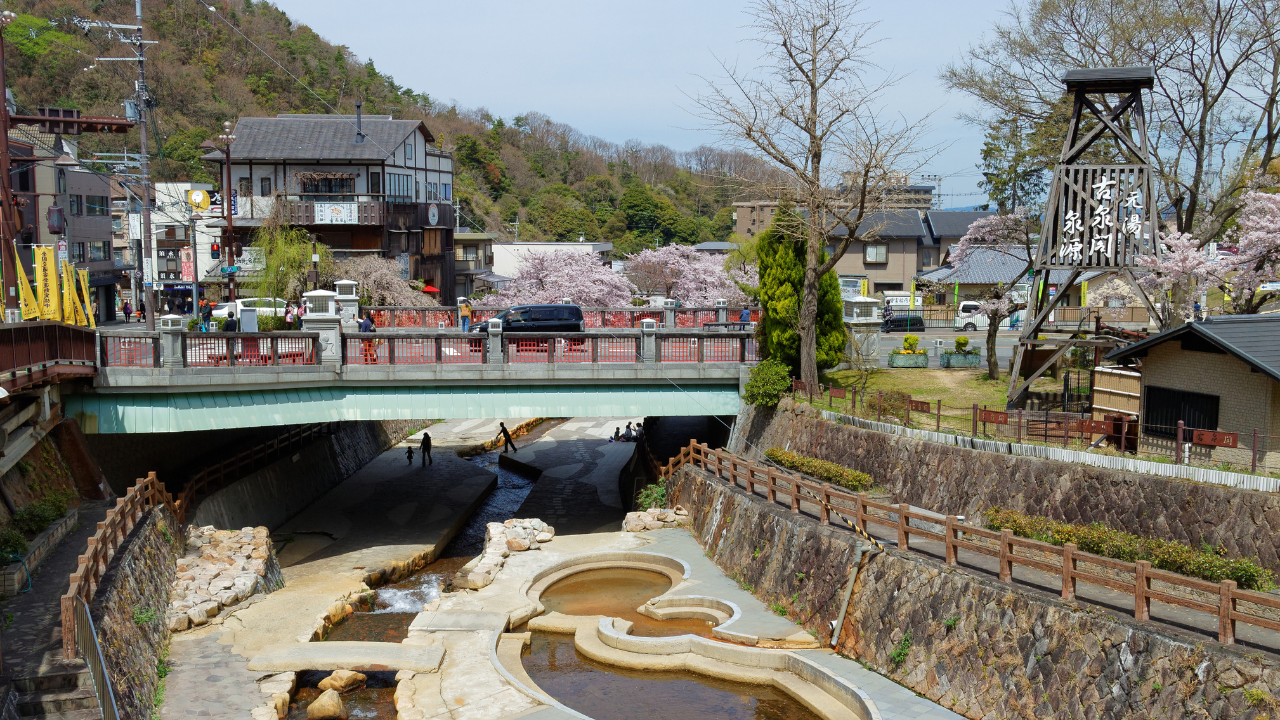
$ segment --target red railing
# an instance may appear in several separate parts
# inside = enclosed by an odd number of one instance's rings
[[[267,333],[182,333],[182,355],[185,367],[254,366],[309,365],[320,363],[318,351],[319,333],[283,332]]]
[[[49,380],[58,375],[92,375],[96,373],[96,343],[94,330],[50,321],[0,324],[0,387],[11,393]]]
[[[725,333],[724,336],[708,335],[693,336],[683,335],[658,335],[657,361],[667,363],[738,362],[754,362],[759,361],[758,342],[755,337],[745,333]]]
[[[344,364],[357,365],[477,364],[483,364],[486,360],[487,337],[482,335],[423,335],[407,333],[388,333],[381,335],[374,333],[344,334],[342,347]]]
[[[708,323],[714,323],[718,321],[718,310],[714,309],[677,309],[673,311],[677,328],[692,328],[701,327]],[[734,314],[729,320],[736,320],[738,316]]]
[[[379,328],[439,328],[443,322],[443,327],[454,327],[458,325],[457,307],[434,307],[412,308],[388,307],[364,307],[362,311],[368,310],[375,326]]]
[[[159,367],[161,358],[159,333],[150,333],[146,334],[114,335],[102,335],[101,354],[100,359],[103,366],[137,367]]]

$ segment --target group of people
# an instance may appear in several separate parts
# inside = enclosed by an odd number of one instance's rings
[[[424,430],[419,446],[421,457],[422,466],[433,465],[433,460],[431,456],[432,442],[430,434]],[[503,442],[503,455],[509,449],[513,452],[519,452],[512,440],[512,437],[504,422],[499,422],[500,430],[498,436]],[[411,445],[406,448],[407,464],[412,465],[414,457],[414,449]],[[631,432],[630,423],[628,423],[628,433]]]
[[[643,439],[643,424],[639,422],[635,422],[634,430],[632,422],[628,422],[624,430],[619,427],[615,427],[615,433],[609,439],[610,442],[641,442]]]

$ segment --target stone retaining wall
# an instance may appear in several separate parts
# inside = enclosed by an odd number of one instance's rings
[[[183,538],[174,518],[163,506],[148,511],[117,551],[90,607],[104,659],[123,718],[148,718],[153,716],[155,691],[159,684],[157,662],[169,639],[165,618],[176,559],[181,553]]]
[[[899,502],[905,502],[945,514],[976,515],[986,508],[998,505],[1069,522],[1099,522],[1134,534],[1180,541],[1197,547],[1204,543],[1222,546],[1229,556],[1254,558],[1280,576],[1280,495],[1026,457],[983,452],[855,428],[823,420],[812,407],[783,399],[775,409],[742,405],[728,450],[757,461],[768,447],[780,447],[867,472]]]
[[[923,556],[890,548],[866,559],[841,627],[840,651],[929,699],[973,720],[1013,718],[1097,719],[1199,718],[1252,720],[1276,713],[1280,682],[1280,664],[1257,653],[1073,603],[948,566]],[[749,496],[687,465],[667,482],[674,499],[692,510],[695,534],[715,563],[767,603],[781,603],[793,618],[830,645],[828,622],[837,616],[857,537]],[[895,663],[891,654],[905,645],[902,661]]]
[[[277,528],[375,458],[381,452],[399,443],[422,427],[423,423],[416,421],[361,421],[340,424],[334,435],[318,439],[298,452],[216,491],[198,503],[188,522],[197,526],[211,525],[221,529],[237,529],[248,526]]]

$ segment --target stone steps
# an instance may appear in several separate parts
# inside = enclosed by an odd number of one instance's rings
[[[91,710],[100,717],[97,697],[92,687],[78,687],[69,689],[47,690],[18,695],[17,708],[20,717],[47,716],[45,717],[61,716],[67,712]]]
[[[32,720],[102,720],[102,715],[99,709],[95,705],[94,709],[78,710],[29,716],[19,716],[25,718],[29,717]]]

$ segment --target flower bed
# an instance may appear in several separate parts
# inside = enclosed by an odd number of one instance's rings
[[[911,353],[895,352],[890,355],[889,360],[889,367],[894,368],[927,368],[929,359],[927,354],[923,353]]]
[[[940,357],[939,365],[943,368],[975,368],[980,366],[980,354],[976,352],[963,353],[945,352]]]
[[[864,491],[870,488],[873,481],[868,474],[847,468],[835,463],[799,455],[776,447],[765,451],[765,457],[782,466],[847,489],[855,491]]]
[[[1214,582],[1228,579],[1236,581],[1241,589],[1266,591],[1275,588],[1273,573],[1252,560],[1224,557],[1219,550],[1198,550],[1179,542],[1141,537],[1109,528],[1097,523],[1086,525],[1070,524],[994,506],[986,512],[986,525],[991,530],[1011,529],[1015,535],[1061,546],[1073,542],[1082,551],[1127,562],[1147,560],[1156,568]]]

